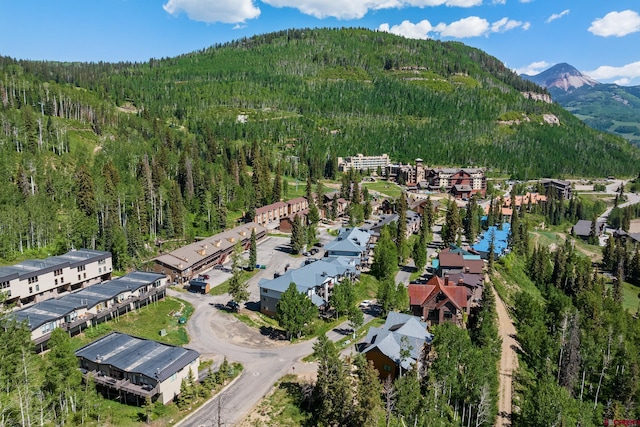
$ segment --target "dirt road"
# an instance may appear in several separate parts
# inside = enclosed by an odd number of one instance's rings
[[[516,330],[509,315],[505,304],[497,293],[493,288],[496,301],[496,309],[498,317],[499,333],[502,340],[502,347],[499,371],[499,387],[498,416],[495,423],[495,427],[511,426],[513,377],[518,365],[517,353],[516,352],[519,346],[515,338]]]

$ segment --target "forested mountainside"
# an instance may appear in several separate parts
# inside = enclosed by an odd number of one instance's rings
[[[545,92],[534,84],[520,79],[497,59],[460,43],[414,40],[361,29],[321,30],[292,30],[244,39],[182,56],[140,63],[58,63],[0,58],[0,173],[6,185],[0,188],[0,255],[5,261],[27,249],[49,247],[61,251],[70,247],[93,246],[113,251],[117,268],[127,267],[144,252],[144,241],[209,234],[223,227],[243,211],[275,200],[272,173],[292,180],[335,176],[338,155],[388,153],[394,160],[406,162],[420,156],[430,165],[486,166],[519,177],[586,175],[636,175],[640,152],[621,139],[592,130],[556,104],[528,99],[521,92]],[[543,124],[544,114],[556,115],[560,125]]]

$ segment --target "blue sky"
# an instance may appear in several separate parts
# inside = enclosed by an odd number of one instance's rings
[[[534,74],[560,62],[567,62],[601,82],[640,85],[640,3],[636,0],[617,0],[613,2],[598,0],[57,0],[0,0],[0,54],[17,58],[69,61],[145,61],[151,58],[169,57],[204,48],[216,43],[287,28],[356,26],[390,32],[408,37],[459,41],[484,50],[519,72]]]

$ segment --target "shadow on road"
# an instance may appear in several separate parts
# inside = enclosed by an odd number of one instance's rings
[[[280,245],[275,247],[275,250],[285,253],[290,254],[292,253],[291,247],[289,246],[284,245]]]
[[[262,326],[261,325],[260,330],[261,335],[265,336],[273,340],[279,341],[287,339],[286,334],[283,330],[276,329],[272,327]]]
[[[260,303],[258,302],[253,301],[249,301],[244,303],[245,308],[251,311],[258,312],[260,311]]]

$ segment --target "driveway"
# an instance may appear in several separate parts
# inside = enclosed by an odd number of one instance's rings
[[[216,425],[219,418],[225,425],[235,425],[241,421],[283,375],[293,371],[293,366],[298,366],[298,371],[315,371],[315,366],[299,361],[303,357],[312,353],[314,340],[306,341],[292,345],[286,341],[273,340],[241,322],[227,312],[216,308],[216,304],[225,304],[229,299],[228,294],[217,296],[180,292],[169,290],[169,294],[185,300],[192,304],[195,310],[186,326],[191,341],[186,347],[199,351],[204,359],[213,359],[216,365],[225,357],[231,362],[241,362],[244,367],[243,374],[222,393],[208,402],[177,425],[182,426],[209,426]],[[304,261],[304,257],[292,257],[288,252],[289,239],[284,237],[271,236],[258,244],[258,263],[267,265],[266,270],[259,270],[249,282],[250,301],[260,301],[257,284],[261,277],[272,278],[274,272],[283,270],[285,264],[289,263],[294,268]],[[335,342],[345,336],[333,329],[327,336]],[[349,329],[348,323],[344,322],[335,329]],[[373,319],[371,315],[365,314],[365,323]],[[221,413],[218,419],[218,407]],[[324,238],[329,239],[327,233]]]

